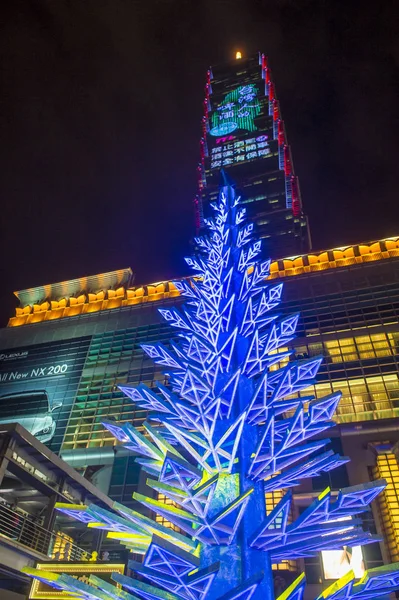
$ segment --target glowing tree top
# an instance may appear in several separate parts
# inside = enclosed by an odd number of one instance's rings
[[[118,574],[112,576],[126,591],[120,590],[92,575],[88,585],[69,576],[27,570],[30,574],[56,587],[89,599],[122,598],[126,600],[192,600],[275,599],[271,565],[283,560],[315,556],[320,551],[370,543],[379,539],[364,530],[356,515],[364,511],[385,485],[384,480],[344,489],[334,498],[328,488],[295,520],[290,519],[292,500],[291,489],[307,477],[315,477],[350,460],[326,449],[330,440],[319,435],[334,425],[331,420],[340,398],[340,392],[321,398],[291,396],[314,383],[322,357],[295,361],[285,348],[293,340],[299,315],[281,316],[275,310],[280,303],[283,284],[268,281],[270,261],[260,261],[261,242],[253,239],[253,225],[245,221],[245,209],[241,207],[233,186],[224,180],[213,219],[207,221],[208,235],[196,240],[200,250],[197,256],[186,260],[195,273],[194,279],[175,282],[187,302],[184,307],[159,309],[165,320],[179,331],[176,342],[143,346],[144,351],[157,363],[163,365],[170,385],[157,384],[157,392],[144,385],[120,387],[136,404],[149,411],[149,420],[144,424],[145,436],[129,424],[104,423],[117,439],[138,456],[137,460],[148,474],[147,485],[155,491],[152,497],[134,493],[134,498],[178,527],[178,532],[118,503],[114,503],[115,513],[93,506],[57,505],[61,511],[94,526],[102,528],[144,558],[141,563],[131,561],[128,566],[141,577],[133,578]],[[324,591],[319,599],[337,600],[379,598],[399,587],[399,563],[369,571],[358,583],[351,572]],[[306,583],[302,573],[277,600],[302,600]],[[275,490],[286,491],[270,514],[266,514],[265,493]],[[174,502],[169,506],[155,498],[159,493]]]

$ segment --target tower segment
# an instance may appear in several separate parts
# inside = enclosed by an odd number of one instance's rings
[[[197,230],[202,230],[204,219],[210,215],[210,203],[217,201],[220,169],[224,169],[236,183],[237,189],[249,217],[257,226],[257,233],[262,240],[265,255],[277,258],[302,254],[310,249],[310,237],[307,219],[303,211],[298,179],[295,172],[272,76],[266,56],[260,53],[248,58],[237,58],[230,63],[214,66],[208,70],[206,83],[200,147],[200,161],[198,165],[198,194],[195,200]],[[235,56],[243,56],[238,52]]]

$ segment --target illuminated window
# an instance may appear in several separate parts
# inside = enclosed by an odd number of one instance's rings
[[[66,561],[68,561],[72,559],[73,538],[62,532],[58,531],[54,539],[54,543],[51,551],[50,558]]]
[[[318,399],[335,392],[341,391],[342,396],[333,419],[338,423],[399,417],[399,381],[397,373],[389,375],[318,383],[300,392],[292,394],[290,398],[313,395]],[[279,367],[275,365],[274,370]]]
[[[310,343],[308,347],[308,352],[306,348],[302,349],[303,358],[308,358],[308,356],[318,356],[323,354],[323,344],[321,343]]]
[[[266,493],[265,496],[266,512],[268,516],[277,505],[279,501],[283,498],[284,494],[283,490],[274,490],[276,491]],[[272,564],[272,569],[278,571],[297,571],[297,565],[295,560],[284,560],[279,563]],[[288,522],[292,522],[292,515],[290,514],[288,518]],[[276,523],[279,527],[282,524],[277,521]]]
[[[385,334],[371,334],[373,335],[358,336],[354,338],[346,338],[335,340],[327,340],[324,342],[325,354],[330,357],[331,361],[335,363],[369,359],[388,356],[392,356],[395,352],[397,337],[393,338],[395,334],[388,334],[388,338]]]
[[[260,201],[267,199],[267,196],[265,195],[258,195],[256,196],[252,196],[241,201],[241,204],[247,204]]]
[[[375,349],[376,345],[372,343],[370,336],[360,336],[355,338],[354,342],[355,341],[359,357],[362,359],[367,359],[376,357]],[[379,337],[384,338],[386,347],[389,351],[389,345],[386,339],[386,335],[379,336]],[[374,338],[378,337],[378,336],[372,336]]]
[[[287,357],[275,364],[270,367],[270,371],[274,371],[284,366],[288,363],[289,359],[289,357]],[[288,351],[288,347],[281,347],[270,352],[269,355],[273,355],[278,353],[282,353]]]
[[[396,456],[392,452],[377,454],[376,465],[373,469],[373,479],[379,479],[384,478],[387,482],[387,486],[383,492],[379,495],[377,501],[379,508],[385,539],[390,555],[391,561],[395,562],[399,560],[399,466]]]
[[[347,361],[353,360],[357,360],[358,356],[356,351],[356,347],[353,339],[349,338],[350,339],[345,339],[339,340],[339,344],[341,351],[342,354],[345,355]]]
[[[399,353],[399,333],[388,333],[388,339],[390,343],[390,345],[394,354]]]
[[[179,532],[182,530],[175,525],[169,521],[164,517],[161,515],[156,514],[156,522],[162,525],[175,531]],[[158,500],[166,505],[173,506],[177,507],[177,504],[165,496],[164,494],[158,493]]]

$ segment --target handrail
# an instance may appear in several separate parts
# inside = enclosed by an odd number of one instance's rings
[[[0,503],[0,537],[4,537],[17,542],[25,547],[40,553],[55,560],[66,561],[79,561],[90,559],[90,554],[72,542],[60,532],[56,532],[45,529],[31,518],[24,515]]]

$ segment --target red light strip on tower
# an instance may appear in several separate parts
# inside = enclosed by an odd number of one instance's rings
[[[276,98],[273,102],[273,120],[275,121],[279,121],[280,117],[280,113],[278,104]]]
[[[266,83],[268,83],[269,99],[273,104],[273,102],[275,98],[275,94],[274,85],[272,81],[271,80],[267,81],[267,79],[266,78]],[[269,71],[268,69],[267,72]]]
[[[279,146],[285,146],[286,144],[284,128],[284,125],[282,120],[279,120],[278,125],[278,142]]]
[[[212,91],[211,86],[212,73],[210,69],[208,69],[205,88],[205,98],[203,102],[204,112],[202,120],[202,138],[200,141],[200,162],[197,167],[198,194],[194,200],[195,215],[196,233],[198,234],[202,224],[202,203],[201,194],[204,188],[205,183],[204,178],[204,165],[205,155],[207,155],[207,149],[206,140],[208,124],[208,119],[210,106],[210,102],[209,98]]]
[[[290,154],[290,150],[288,145],[285,145],[284,150],[284,170],[285,174],[287,177],[292,175],[292,167]]]
[[[200,229],[201,224],[200,219],[200,209],[198,196],[196,196],[193,201],[194,205],[195,219],[195,223],[196,231],[198,232]]]
[[[260,61],[262,72],[262,78],[265,79],[265,92],[269,98],[269,102],[272,106],[268,114],[273,115],[274,129],[274,139],[277,138],[279,149],[279,156],[280,168],[284,170],[286,185],[286,206],[291,208],[294,216],[297,217],[301,215],[301,204],[298,180],[294,173],[291,158],[290,149],[287,143],[283,121],[281,119],[279,104],[275,95],[275,88],[272,80],[271,73],[266,56],[262,54]]]
[[[299,217],[300,215],[301,209],[300,204],[299,189],[298,180],[296,176],[291,176],[292,198],[292,210],[295,217]]]
[[[261,67],[262,71],[265,71],[267,67],[267,60],[264,54],[262,54],[261,59]]]
[[[202,136],[205,140],[206,137],[207,131],[207,122],[205,117],[203,117],[202,120]]]
[[[207,120],[208,117],[208,101],[206,98],[203,103],[204,107],[204,115]]]
[[[200,141],[200,154],[202,164],[204,162],[205,154],[205,142],[203,137]]]

